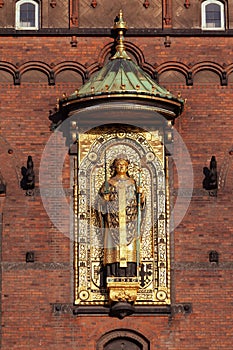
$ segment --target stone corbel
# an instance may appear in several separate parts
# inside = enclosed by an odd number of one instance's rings
[[[70,43],[71,45],[71,47],[77,47],[77,42],[78,44],[77,40],[77,37],[74,35],[73,35]]]
[[[150,4],[149,0],[145,0],[143,4],[143,6],[147,9],[150,5]]]
[[[225,71],[223,71],[221,77],[220,76],[221,81],[221,85],[223,86],[227,86],[228,83],[227,74]]]
[[[20,85],[20,81],[21,79],[19,71],[15,71],[14,78],[13,76],[14,81],[14,85]]]
[[[186,79],[186,82],[187,86],[192,86],[193,85],[193,81],[192,72],[190,72],[192,71],[188,72]]]
[[[191,5],[189,0],[185,0],[184,5],[184,6],[187,10],[190,6]]]
[[[49,76],[49,83],[50,87],[51,85],[55,85],[55,77],[54,72],[55,71],[51,70]]]
[[[50,5],[52,8],[56,7],[57,3],[56,4],[56,0],[52,0],[50,1]]]
[[[92,0],[91,3],[91,5],[94,9],[97,5],[97,1],[96,0]]]
[[[170,47],[171,45],[171,41],[170,36],[167,35],[165,38],[165,39],[164,43],[165,47]]]

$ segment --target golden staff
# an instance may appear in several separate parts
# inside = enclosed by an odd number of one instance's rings
[[[137,274],[139,270],[140,256],[140,234],[141,216],[141,194],[139,191],[140,191],[141,181],[141,175],[142,169],[139,169],[138,184],[138,189],[140,190],[136,192],[138,192],[137,195],[137,232],[136,250],[136,254],[137,260],[136,258],[137,264]]]
[[[109,185],[107,179],[107,163],[106,150],[105,152],[105,187],[104,194],[109,194]]]

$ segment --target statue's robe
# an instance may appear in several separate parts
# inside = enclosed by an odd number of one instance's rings
[[[107,268],[107,276],[116,276],[121,277],[128,276],[132,277],[137,275],[137,260],[139,255],[137,251],[139,248],[140,233],[137,226],[141,224],[138,220],[138,195],[136,191],[136,184],[133,178],[127,177],[122,179],[117,179],[111,178],[108,182],[103,184],[99,192],[101,199],[100,209],[102,218],[102,225],[104,229],[104,264]],[[144,203],[140,202],[140,210],[144,209]],[[108,193],[108,200],[106,200],[106,193]]]

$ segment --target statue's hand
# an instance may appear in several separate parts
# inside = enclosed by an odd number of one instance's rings
[[[137,192],[138,194],[142,194],[143,192],[143,191],[141,186],[137,186]]]

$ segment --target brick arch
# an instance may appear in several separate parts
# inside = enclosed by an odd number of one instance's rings
[[[111,55],[110,54],[114,53],[114,43],[115,42],[111,41],[102,48],[97,59],[97,62],[95,64],[97,63],[99,68],[103,67],[106,62],[107,58]]]
[[[171,83],[186,84],[186,77],[184,73],[179,71],[180,70],[174,69],[169,69],[171,70],[166,70],[162,72],[159,76],[159,83],[164,84]]]
[[[199,71],[194,75],[193,80],[195,85],[196,84],[204,84],[202,83],[208,84],[215,83],[213,84],[219,83],[220,85],[221,78],[216,72],[210,69],[204,69]]]
[[[7,71],[8,72],[13,75],[14,75],[16,70],[17,70],[17,67],[14,65],[8,62],[2,61],[0,63],[0,69],[3,70]]]
[[[175,70],[185,75],[186,76],[190,70],[190,67],[182,63],[173,61],[168,61],[170,62],[166,62],[158,66],[157,67],[156,69],[159,75],[166,71],[173,70]]]
[[[21,83],[47,83],[49,77],[42,72],[41,70],[35,69],[29,69],[21,75]]]
[[[201,75],[206,77],[208,83],[208,79],[216,83],[216,81],[217,77],[219,78],[219,82],[222,81],[223,71],[224,71],[222,66],[216,63],[212,62],[202,62],[197,64],[192,67],[192,72],[194,80],[194,84],[196,79],[196,82],[198,82],[197,77],[200,80]],[[215,77],[216,79],[214,79],[214,75],[215,73]],[[199,74],[199,78],[198,76]]]
[[[205,84],[212,83],[219,83],[220,85],[222,75],[216,70],[211,68],[211,67],[207,67],[197,71],[193,76],[193,77],[194,84],[203,83],[207,83]]]
[[[157,67],[158,79],[159,83],[187,83],[189,75],[190,69],[188,66],[182,63],[173,61],[169,61],[171,62],[166,62],[162,64]],[[163,82],[162,77],[163,77],[166,76],[166,81]]]
[[[56,77],[63,72],[68,70],[73,72],[79,74],[82,80],[82,83],[84,83],[86,75],[86,68],[81,64],[74,61],[65,61],[56,65],[53,69],[55,76]]]
[[[6,82],[12,82],[15,76],[16,70],[17,72],[17,67],[14,65],[8,62],[3,61],[1,62],[0,63],[0,72],[4,72],[4,74],[6,77],[6,81],[4,81],[4,82],[8,81]],[[9,76],[9,80],[7,76],[7,74]]]
[[[96,62],[92,64],[87,68],[85,76],[87,80],[88,79],[89,79],[92,74],[93,74],[103,67],[104,66]]]
[[[131,42],[129,42],[125,41],[125,43],[126,51],[130,53],[135,59],[137,64],[144,69],[149,69],[149,66],[151,70],[154,70],[154,67],[146,62],[145,59],[143,52],[140,48]]]
[[[23,64],[19,67],[19,73],[21,77],[20,81],[21,80],[24,74],[32,73],[32,71],[38,72],[39,73],[43,73],[41,74],[41,78],[43,81],[48,81],[49,83],[49,79],[51,74],[51,70],[50,66],[43,62],[37,61],[31,61]],[[35,79],[37,79],[37,75],[39,74],[35,74]],[[33,78],[33,73],[32,76],[32,81],[30,82],[33,82],[34,76]]]
[[[116,345],[116,349],[119,348],[119,342],[123,342],[126,341],[128,345],[129,344],[133,344],[132,345],[135,349],[144,350],[148,350],[150,349],[150,345],[148,340],[141,334],[135,331],[126,329],[117,329],[106,333],[98,340],[96,350],[103,350],[108,349],[108,346],[112,345],[113,350],[114,349],[114,345]]]
[[[22,74],[28,71],[29,70],[38,70],[42,72],[48,76],[49,76],[51,69],[49,65],[43,62],[37,61],[30,61],[21,65],[19,69],[20,73]]]

